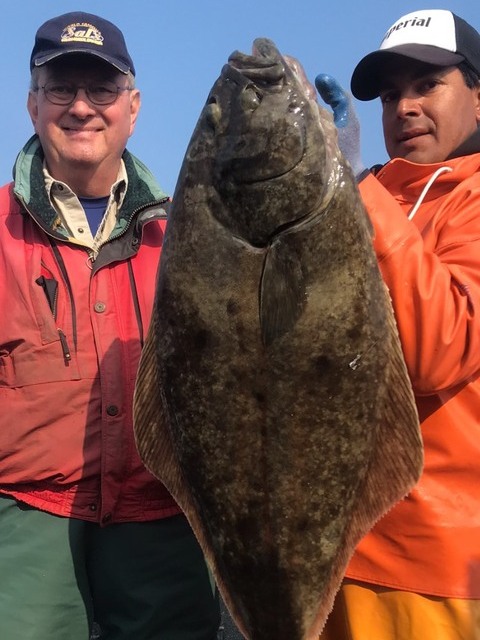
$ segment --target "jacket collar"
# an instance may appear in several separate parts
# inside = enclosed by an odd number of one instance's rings
[[[51,204],[46,190],[43,171],[44,154],[38,137],[35,133],[27,142],[18,155],[13,170],[15,195],[42,227],[55,235],[68,239],[57,227],[58,214]],[[129,225],[133,217],[140,211],[150,206],[161,204],[169,198],[161,189],[151,173],[144,164],[129,152],[125,150],[122,157],[128,177],[128,187],[111,237],[121,235]]]
[[[480,153],[477,153],[447,160],[441,163],[425,164],[417,164],[401,158],[395,158],[383,166],[376,174],[377,178],[399,202],[414,203],[418,200],[426,184],[432,176],[436,174],[435,182],[431,186],[425,199],[429,201],[450,191],[460,183],[469,179],[474,175],[480,173]],[[443,167],[449,168],[443,172],[438,171]]]

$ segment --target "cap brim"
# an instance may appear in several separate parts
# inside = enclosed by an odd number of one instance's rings
[[[430,64],[444,67],[458,64],[464,60],[463,56],[430,45],[406,44],[384,50],[380,50],[370,53],[361,60],[354,70],[351,80],[351,92],[357,99],[365,101],[372,100],[378,97],[383,80],[393,62],[398,63],[399,57],[413,59]]]
[[[34,66],[39,67],[59,57],[71,54],[83,54],[93,56],[101,59],[113,66],[121,72],[126,74],[131,70],[128,65],[123,63],[120,61],[102,53],[89,50],[82,48],[75,49],[70,47],[67,51],[59,51],[57,50],[53,52],[47,53],[37,58],[33,62]]]

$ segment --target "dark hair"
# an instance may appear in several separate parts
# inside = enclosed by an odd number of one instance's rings
[[[467,87],[471,89],[480,86],[480,76],[466,61],[462,61],[462,62],[458,64],[458,68],[461,72],[464,78]]]

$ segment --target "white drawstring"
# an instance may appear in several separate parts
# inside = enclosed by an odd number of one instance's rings
[[[441,173],[446,172],[451,172],[453,169],[447,166],[439,167],[430,178],[424,188],[417,201],[411,210],[408,216],[408,219],[411,220],[414,216],[422,203],[428,191],[434,182]]]

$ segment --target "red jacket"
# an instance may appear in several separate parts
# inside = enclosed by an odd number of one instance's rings
[[[375,177],[371,175],[360,183],[360,190],[376,231],[375,248],[383,276],[390,290],[406,361],[416,396],[425,448],[425,465],[422,477],[410,495],[385,515],[359,545],[347,573],[349,577],[393,588],[447,597],[480,598],[480,153],[433,165],[417,165],[401,159],[390,161]],[[428,181],[440,167],[448,167],[439,173],[422,199],[421,194]],[[420,199],[420,206],[411,221],[406,216]]]
[[[161,251],[165,222],[158,217],[165,199],[156,185],[147,181],[144,168],[127,152],[124,157],[128,178],[128,189],[117,228],[100,251],[92,267],[88,259],[88,249],[72,243],[53,230],[54,213],[48,202],[41,181],[37,186],[32,180],[27,190],[22,180],[31,173],[40,177],[41,151],[17,167],[16,191],[22,206],[13,194],[13,183],[0,189],[0,306],[2,313],[0,324],[0,490],[49,513],[105,523],[155,519],[179,513],[179,508],[165,488],[144,467],[137,453],[132,429],[132,397],[142,341],[150,319],[157,265]]]

